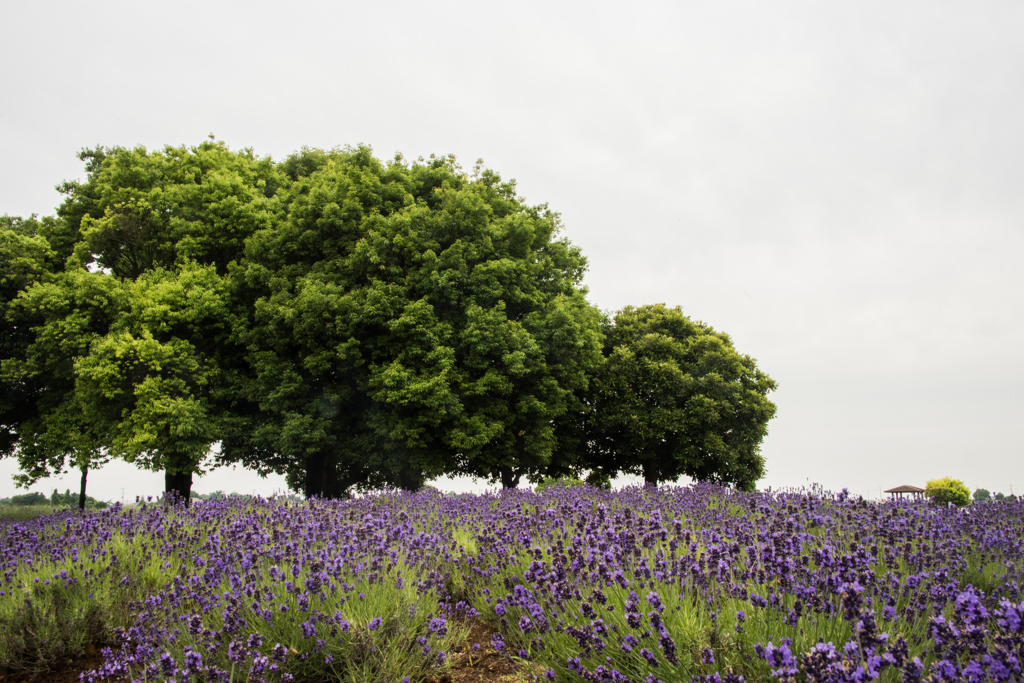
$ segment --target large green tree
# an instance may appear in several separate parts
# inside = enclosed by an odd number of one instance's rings
[[[191,148],[170,146],[158,151],[119,148],[85,151],[87,181],[65,183],[58,188],[68,196],[58,213],[53,240],[61,251],[74,252],[60,277],[24,288],[20,308],[30,331],[29,360],[15,365],[22,382],[32,377],[44,386],[73,386],[63,393],[62,411],[48,406],[49,421],[36,421],[58,435],[53,425],[63,425],[69,443],[76,424],[89,425],[93,443],[142,466],[164,470],[166,488],[188,498],[193,474],[201,471],[206,454],[229,427],[233,399],[231,378],[244,361],[241,347],[231,345],[234,304],[223,281],[230,264],[241,256],[246,237],[273,224],[279,207],[274,196],[282,178],[273,163],[246,150],[234,151],[212,141]],[[44,471],[51,449],[28,446],[21,448],[29,471]],[[98,299],[91,292],[97,288],[116,296],[117,305],[95,316]],[[87,322],[88,332],[66,342],[66,329]]]
[[[243,263],[233,272],[240,298],[251,302],[252,321],[241,328],[253,370],[247,396],[261,408],[225,447],[225,455],[257,467],[287,472],[291,484],[311,495],[340,495],[352,486],[390,484],[415,490],[428,478],[444,473],[469,474],[514,487],[523,476],[536,477],[559,468],[554,420],[564,414],[600,359],[599,313],[586,302],[580,282],[587,263],[578,250],[558,235],[559,217],[544,206],[528,206],[516,193],[514,184],[479,166],[470,178],[450,158],[433,158],[408,164],[398,157],[385,165],[365,147],[328,152],[306,149],[281,165],[290,179],[286,220],[251,237]]]
[[[70,282],[62,271],[64,259],[70,254],[71,245],[60,219],[46,218],[41,220],[4,217],[0,222],[0,286],[2,290],[0,317],[0,426],[0,457],[17,456],[21,472],[15,478],[22,485],[30,485],[41,478],[62,473],[69,465],[81,472],[80,507],[85,506],[88,467],[102,462],[105,456],[102,437],[85,418],[75,395],[73,358],[88,349],[90,320],[97,301],[92,301],[77,311],[78,316],[64,321],[59,335],[47,339],[36,336],[55,311],[29,304],[22,296],[29,291],[59,293],[52,303],[60,307],[73,295],[66,286]]]
[[[341,496],[351,489],[393,485],[412,490],[439,474],[469,474],[513,488],[521,480],[583,473],[605,479],[619,472],[641,473],[651,483],[687,476],[752,488],[765,469],[759,448],[776,407],[766,397],[776,385],[724,335],[663,305],[626,309],[606,320],[584,298],[585,258],[560,233],[559,215],[516,196],[516,186],[479,164],[469,176],[450,157],[381,163],[366,147],[329,151],[305,149],[278,164],[212,141],[193,147],[85,149],[86,180],[58,186],[67,197],[54,219],[0,222],[1,396],[0,456],[17,453],[27,482],[74,464],[86,475],[89,464],[113,455],[165,473],[166,489],[188,497],[193,475],[207,466],[212,445],[222,442],[220,460],[287,475],[290,485],[311,495]]]
[[[222,366],[230,363],[233,311],[224,280],[216,272],[215,267],[186,262],[172,270],[154,269],[123,283],[126,307],[75,364],[77,394],[87,417],[93,424],[103,425],[109,433],[110,452],[145,468],[164,471],[166,490],[189,498],[193,473],[202,473],[212,445],[222,437],[223,422],[230,413],[231,385]]]
[[[26,288],[10,307],[8,319],[32,334],[20,353],[6,357],[3,364],[3,375],[10,381],[38,389],[25,403],[25,411],[31,415],[21,423],[17,440],[17,454],[21,471],[17,478],[22,485],[29,485],[41,478],[62,473],[67,466],[81,471],[80,506],[84,508],[86,483],[89,468],[103,463],[109,455],[109,435],[104,426],[87,416],[76,385],[75,363],[88,354],[92,343],[103,336],[125,307],[125,297],[119,282],[101,273],[90,273],[80,268],[56,273]]]
[[[624,308],[603,324],[605,362],[595,376],[583,410],[573,416],[576,422],[578,463],[607,476],[622,472],[642,475],[647,483],[669,482],[683,475],[699,480],[730,484],[750,491],[766,469],[759,448],[777,408],[766,396],[777,386],[749,357],[736,351],[729,336],[684,315],[680,309],[657,305]]]
[[[65,181],[55,188],[69,198],[58,208],[56,217],[22,219],[15,217],[0,218],[0,228],[9,231],[2,239],[0,273],[4,273],[0,320],[3,324],[0,345],[0,458],[17,454],[21,472],[14,478],[22,485],[30,485],[41,478],[60,474],[69,466],[80,470],[79,508],[85,509],[88,468],[104,461],[108,455],[101,434],[85,420],[74,393],[73,357],[57,352],[51,346],[49,355],[29,358],[36,327],[45,323],[48,314],[43,310],[16,306],[15,298],[31,286],[61,279],[64,266],[81,237],[80,228],[83,217],[103,215],[96,205],[98,194],[95,180],[108,150],[99,147],[82,150],[78,156],[85,164],[87,178],[85,182]],[[87,349],[88,343],[72,336],[71,343]],[[80,316],[71,326],[83,327]],[[12,238],[11,232],[31,240]],[[28,258],[27,246],[35,257]]]

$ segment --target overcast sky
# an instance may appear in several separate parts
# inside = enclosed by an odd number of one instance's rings
[[[75,152],[86,146],[197,145],[208,136],[278,159],[299,148],[368,143],[381,158],[454,153],[467,170],[478,157],[506,178],[515,178],[525,199],[562,212],[566,236],[588,255],[590,299],[604,310],[665,301],[731,335],[736,346],[778,382],[778,412],[763,447],[769,470],[761,486],[784,487],[815,483],[878,498],[878,490],[948,476],[994,491],[1024,491],[1024,316],[1024,4],[1012,1],[559,3],[53,2],[38,0],[0,8],[0,214],[49,214],[61,200],[53,185],[84,174]],[[160,491],[161,475],[137,474],[123,463],[92,474],[90,492],[107,500]],[[284,484],[231,469],[196,480],[195,489],[270,493]],[[0,461],[0,497],[13,494],[13,462]],[[72,477],[35,486],[36,491],[78,485]]]

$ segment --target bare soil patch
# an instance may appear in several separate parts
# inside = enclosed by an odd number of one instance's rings
[[[494,650],[490,638],[498,632],[493,626],[480,619],[474,619],[471,623],[471,630],[459,652],[448,654],[453,667],[443,675],[425,679],[422,683],[526,683],[531,680],[522,663]],[[26,674],[8,672],[0,666],[0,683],[79,683],[80,673],[98,668],[102,663],[103,659],[98,648],[91,644],[86,647],[85,654],[79,658],[69,659],[58,668],[34,677]]]
[[[103,659],[97,646],[88,644],[82,657],[67,659],[60,667],[33,677],[27,674],[7,672],[6,667],[0,667],[0,683],[78,683],[80,674],[85,671],[94,670],[102,664]]]
[[[474,619],[471,623],[471,630],[460,651],[450,655],[453,666],[446,674],[428,679],[424,683],[526,683],[530,679],[523,666],[502,653],[496,652],[491,643],[491,637],[498,632],[493,626],[480,619]],[[478,645],[479,649],[474,649],[473,645]]]

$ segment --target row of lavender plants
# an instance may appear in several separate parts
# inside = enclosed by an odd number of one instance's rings
[[[872,503],[818,490],[747,494],[710,486],[629,488],[619,491],[553,486],[539,494],[519,490],[476,496],[446,496],[429,489],[417,494],[387,492],[351,500],[296,503],[256,499],[205,501],[191,507],[152,505],[80,515],[68,512],[0,529],[0,657],[13,671],[38,672],[82,651],[90,641],[105,644],[102,666],[83,675],[83,681],[252,681],[424,681],[442,675],[463,647],[472,619],[485,619],[497,628],[490,647],[522,662],[524,672],[545,680],[668,682],[813,681],[1024,681],[1024,599],[1021,595],[1024,503],[980,504],[964,510],[917,503]]]

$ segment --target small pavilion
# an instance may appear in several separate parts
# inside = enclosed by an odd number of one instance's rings
[[[924,489],[909,485],[902,485],[885,491],[885,493],[889,494],[895,499],[902,499],[905,493],[906,494],[913,499],[919,500],[923,498],[926,489]]]

